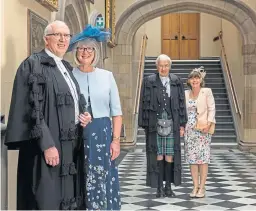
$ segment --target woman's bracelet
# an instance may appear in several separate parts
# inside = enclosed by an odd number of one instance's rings
[[[113,136],[113,140],[116,140],[120,141],[120,136]]]
[[[118,143],[119,145],[120,141],[120,136],[113,136],[112,141],[113,142]]]

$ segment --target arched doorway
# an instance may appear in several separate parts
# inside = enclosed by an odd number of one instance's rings
[[[88,3],[84,0],[61,0],[59,5],[59,9],[57,14],[55,14],[55,20],[61,20],[65,22],[68,26],[70,30],[70,33],[73,35],[82,31],[88,23],[89,16],[88,7]],[[67,60],[71,63],[73,63],[73,54],[69,53],[65,55],[65,59]]]
[[[84,0],[62,0],[59,5],[59,9],[57,14],[56,15],[55,19],[64,21],[65,22],[66,22],[70,29],[72,34],[74,34],[82,31],[88,22],[88,18],[89,14],[88,9],[88,3]]]
[[[132,128],[132,113],[133,109],[132,105],[133,99],[132,92],[126,91],[132,88],[132,60],[133,38],[138,29],[146,22],[160,16],[170,13],[186,11],[192,11],[206,13],[220,17],[227,20],[235,25],[240,32],[243,40],[243,49],[242,54],[244,62],[243,68],[245,85],[244,90],[244,105],[242,109],[242,121],[244,129],[244,133],[241,142],[248,145],[255,139],[256,133],[256,124],[254,123],[256,118],[256,110],[251,108],[256,108],[256,89],[252,84],[256,77],[256,13],[244,3],[237,0],[213,0],[203,0],[205,1],[197,0],[168,1],[160,0],[142,0],[137,1],[122,14],[116,24],[116,42],[117,46],[114,50],[114,54],[115,56],[113,60],[114,64],[117,68],[117,80],[122,81],[122,86],[120,89],[120,93],[123,104],[123,109],[125,114],[124,119],[127,129],[127,135],[131,137],[127,138],[131,140]],[[122,80],[122,77],[126,77],[126,80]]]
[[[69,27],[71,34],[74,34],[80,32],[80,30],[78,18],[75,11],[74,6],[71,4],[70,4],[66,6],[65,11],[64,21]]]

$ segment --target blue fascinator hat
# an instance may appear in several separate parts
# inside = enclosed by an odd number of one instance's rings
[[[108,31],[102,31],[98,28],[97,27],[93,27],[89,24],[88,24],[85,29],[81,32],[73,36],[70,42],[69,48],[68,48],[67,52],[71,51],[77,43],[78,42],[89,38],[94,39],[98,42],[105,42],[109,39],[110,35],[110,32]]]

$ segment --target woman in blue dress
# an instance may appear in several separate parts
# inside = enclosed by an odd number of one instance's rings
[[[99,42],[106,41],[109,35],[109,32],[103,32],[95,28],[88,25],[83,32],[79,33],[71,40],[69,50],[73,51],[75,61],[78,66],[72,71],[79,84],[81,92],[84,95],[86,103],[86,108],[91,114],[92,120],[84,130],[84,160],[85,158],[84,197],[83,202],[88,210],[120,210],[121,206],[118,175],[118,170],[115,164],[115,159],[120,155],[120,137],[122,121],[122,114],[120,100],[117,86],[114,78],[112,72],[96,67],[100,57],[100,49]]]

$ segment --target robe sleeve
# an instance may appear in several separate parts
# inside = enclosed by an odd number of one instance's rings
[[[179,109],[180,125],[181,127],[185,127],[185,126],[187,122],[187,116],[186,105],[185,94],[184,87],[183,83],[179,77],[178,80],[178,85],[179,101]]]
[[[17,71],[14,82],[11,101],[6,134],[5,143],[8,147],[8,149],[18,149],[23,143],[27,142],[27,143],[36,141],[42,151],[51,147],[54,146],[54,142],[48,127],[44,121],[43,114],[41,110],[40,103],[42,103],[43,98],[40,86],[44,83],[43,78],[41,74],[37,74],[32,72],[34,60],[28,58],[21,64]]]
[[[138,125],[143,128],[148,127],[147,121],[145,117],[146,116],[145,113],[146,111],[143,99],[145,94],[145,79],[143,79],[141,87],[140,97],[139,106],[138,122]]]

